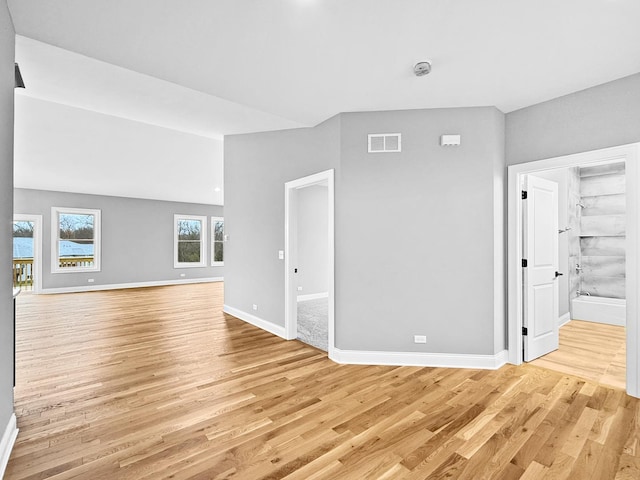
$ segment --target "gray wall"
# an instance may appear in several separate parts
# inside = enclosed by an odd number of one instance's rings
[[[339,137],[340,117],[335,117],[314,128],[225,136],[225,233],[229,236],[225,248],[225,304],[284,327],[284,261],[278,259],[278,250],[284,250],[284,183],[307,175],[334,168],[336,172],[336,184],[340,183],[339,164]],[[252,304],[258,305],[258,311],[252,311]]]
[[[219,206],[106,196],[24,189],[14,189],[15,214],[38,214],[43,216],[43,283],[43,289],[54,288],[107,285],[127,283],[181,280],[180,274],[184,272],[186,279],[222,277],[224,267],[173,268],[173,214],[182,214],[216,216],[223,217],[223,208]],[[51,269],[51,206],[101,209],[102,253],[101,272],[51,274]],[[207,222],[207,242],[210,243],[210,218]],[[207,261],[210,265],[210,248],[207,244]],[[93,278],[96,282],[89,284],[88,278]]]
[[[297,291],[298,295],[307,295],[328,292],[327,266],[328,258],[328,216],[327,193],[328,187],[320,185],[315,185],[297,190],[298,200],[297,224],[298,229],[297,248],[297,260],[298,274],[296,278],[298,287],[302,287],[302,291]]]
[[[509,165],[637,142],[640,142],[640,73],[513,112],[506,115],[506,160]]]
[[[503,295],[494,291],[503,281],[502,249],[497,253],[494,244],[503,240],[502,188],[504,131],[503,115],[494,108],[459,108],[342,114],[341,176],[336,203],[336,347],[344,349],[382,351],[418,351],[452,353],[493,354],[504,348]],[[367,154],[367,133],[402,133],[402,153]],[[439,145],[440,134],[462,134],[461,147],[443,147]],[[427,335],[427,346],[413,343],[414,334]]]
[[[12,257],[12,241],[11,224],[13,212],[13,116],[14,94],[14,49],[15,33],[5,0],[0,0],[0,226],[0,273],[0,342],[0,436],[4,433],[7,424],[13,412],[13,309],[11,271]]]
[[[336,346],[340,349],[491,354],[504,349],[504,214],[502,210],[504,165],[504,117],[493,107],[342,114],[315,128],[225,137],[225,209],[228,240],[225,277],[225,304],[278,325],[284,325],[284,263],[278,260],[277,251],[284,246],[284,182],[330,168],[336,168]],[[367,133],[402,133],[403,152],[387,154],[367,154]],[[454,148],[439,147],[439,136],[448,133],[462,134],[462,146]],[[427,335],[427,346],[413,344],[413,334]],[[258,304],[258,312],[251,311],[252,304]]]

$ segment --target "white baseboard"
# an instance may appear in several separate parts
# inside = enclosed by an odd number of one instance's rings
[[[312,300],[324,298],[328,298],[328,292],[322,292],[318,293],[301,295],[298,295],[296,298],[298,302]]]
[[[571,317],[570,312],[568,312],[558,318],[558,326],[561,327],[565,325],[571,321]]]
[[[508,357],[508,351],[504,350],[494,355],[455,354],[439,353],[405,352],[366,351],[344,350],[335,348],[330,356],[331,359],[339,363],[350,364],[379,365],[410,366],[435,367],[479,369],[497,369],[507,363]]]
[[[219,282],[223,281],[225,277],[209,277],[207,278],[179,279],[172,280],[141,282],[115,284],[97,285],[92,285],[71,287],[51,288],[42,289],[37,293],[48,294],[73,293],[94,291],[123,289],[148,287],[202,283]]]
[[[227,313],[257,327],[280,337],[286,340],[286,334],[285,327],[273,323],[260,318],[256,316],[227,305],[223,305],[223,312]]]
[[[0,443],[0,478],[4,478],[5,469],[6,469],[12,449],[18,434],[16,418],[15,414],[12,414],[6,427]]]

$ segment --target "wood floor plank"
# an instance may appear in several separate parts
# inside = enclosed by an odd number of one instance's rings
[[[314,480],[327,479],[454,479],[537,480],[545,478],[623,480],[640,478],[640,402],[627,396],[622,389],[602,383],[620,367],[620,351],[611,357],[616,359],[597,381],[532,365],[505,366],[495,371],[335,364],[320,351],[296,341],[285,341],[223,313],[223,283],[215,283],[60,295],[18,296],[17,334],[17,380],[15,404],[20,432],[5,473],[5,480],[55,479],[60,480],[263,479]],[[566,340],[570,353],[599,337],[586,329],[581,340]],[[617,341],[615,333],[602,334],[603,343],[614,349]]]
[[[626,385],[626,327],[577,320],[573,320],[560,328],[559,349],[529,363],[545,368],[588,379],[598,383],[624,389]]]

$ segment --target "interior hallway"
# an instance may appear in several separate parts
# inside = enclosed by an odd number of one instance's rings
[[[497,371],[407,367],[340,365],[328,360],[323,352],[297,341],[286,341],[222,313],[223,284],[217,283],[58,295],[31,295],[18,297],[16,409],[20,431],[4,480],[45,478],[106,480],[133,479],[137,480],[234,478],[239,479],[480,479],[589,479],[640,478],[640,401],[627,396],[623,391],[530,365],[506,365]]]

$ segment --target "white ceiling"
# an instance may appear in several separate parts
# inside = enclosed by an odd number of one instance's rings
[[[222,139],[223,134],[228,134],[298,127],[303,126],[295,122],[147,75],[139,73],[22,36],[16,36],[16,57],[27,88],[18,92],[22,95],[49,101],[207,137]]]
[[[27,84],[25,95],[216,139],[225,134],[315,125],[339,112],[492,105],[507,112],[625,76],[640,72],[640,1],[634,0],[113,0],[8,0],[17,33],[17,56]],[[427,59],[433,62],[432,74],[418,78],[411,73],[414,63]]]

